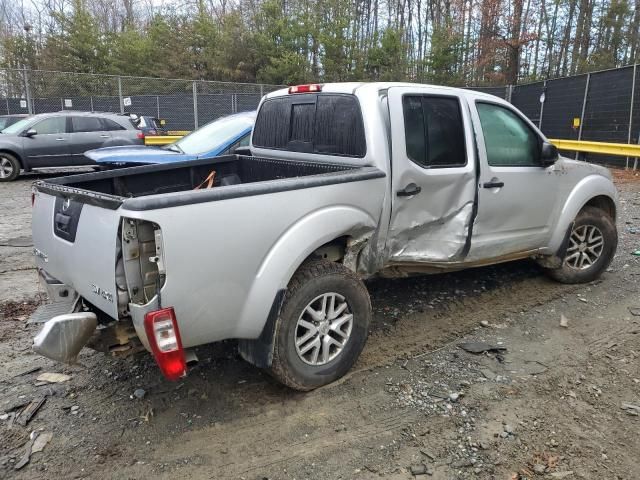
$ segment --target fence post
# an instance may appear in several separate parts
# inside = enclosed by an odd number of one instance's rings
[[[197,91],[197,84],[194,80],[192,83],[193,95],[193,101],[194,123],[194,129],[198,129],[198,112]]]
[[[156,95],[156,100],[157,114],[157,118],[160,119],[160,112],[159,97],[160,96]]]
[[[9,99],[7,95],[6,102],[7,114],[11,114],[10,109]]]
[[[122,81],[121,76],[117,76],[118,82],[118,92],[120,109],[120,113],[124,115],[124,102],[122,90]]]
[[[30,87],[28,74],[27,73],[27,69],[26,66],[23,70],[23,80],[25,89],[25,93],[27,105],[27,108],[28,114],[33,114],[33,107],[32,103]]]
[[[545,80],[543,84],[543,91],[541,95],[544,95],[544,101],[540,101],[540,111],[538,124],[538,128],[542,131],[543,114],[544,110],[544,105],[546,101],[546,97],[547,81]]]
[[[262,98],[264,95],[264,85],[262,84],[260,84],[260,97]]]
[[[589,88],[590,80],[591,73],[588,73],[585,88],[583,99],[581,114],[580,120],[580,124],[578,132],[578,141],[582,140],[582,132],[583,128],[585,111]],[[579,157],[579,152],[576,152],[575,159],[577,160]]]
[[[94,111],[93,96],[90,96],[90,107],[92,112]]]
[[[506,96],[505,100],[509,102],[510,103],[512,103],[512,97],[513,89],[513,85],[507,85],[506,90]]]
[[[628,144],[632,143],[631,142],[632,132],[632,128],[634,105],[635,90],[636,78],[636,72],[637,64],[634,63],[633,68],[633,75],[631,91],[630,109],[629,116],[628,139]],[[629,169],[629,157],[626,157],[626,165],[625,169]]]

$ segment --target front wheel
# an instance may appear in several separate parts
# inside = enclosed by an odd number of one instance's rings
[[[295,274],[290,283],[275,327],[273,361],[269,372],[280,382],[296,390],[307,391],[332,382],[343,376],[354,365],[366,342],[372,311],[369,295],[363,283],[355,273],[340,264],[324,260],[313,260],[303,264]]]
[[[0,152],[0,182],[6,182],[15,180],[18,176],[20,172],[20,163],[17,158],[12,155],[8,153]]]
[[[548,270],[549,275],[557,281],[570,284],[590,282],[598,278],[611,262],[616,252],[618,239],[616,227],[612,218],[601,209],[593,207],[585,207],[576,218],[570,236],[562,267]]]

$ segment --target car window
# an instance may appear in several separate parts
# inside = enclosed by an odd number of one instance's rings
[[[466,165],[466,158],[464,128],[461,113],[459,99],[451,97],[412,95],[403,96],[403,107],[405,127],[405,139],[407,156],[413,161],[424,168],[445,167],[457,167]]]
[[[0,131],[4,129],[8,124],[10,119],[7,117],[3,117],[5,118],[0,118]]]
[[[233,141],[252,127],[254,121],[252,117],[242,115],[238,116],[232,115],[233,116],[224,117],[209,123],[189,134],[176,142],[175,144],[184,154],[198,155],[207,153]]]
[[[89,116],[84,116],[80,117],[72,117],[72,130],[74,133],[103,131],[103,125],[99,117]]]
[[[540,138],[516,113],[507,108],[492,103],[477,103],[477,108],[483,132],[488,163],[492,166],[540,166]]]
[[[58,134],[66,132],[66,117],[51,117],[37,122],[30,127],[36,131],[38,135],[53,134]]]
[[[10,134],[14,135],[22,132],[27,129],[29,125],[33,122],[33,118],[24,118],[4,128],[2,131],[3,134]]]
[[[356,98],[352,95],[324,94],[302,94],[285,96],[266,100],[261,108],[254,131],[253,142],[255,146],[271,149],[286,150],[309,153],[319,153],[339,156],[364,157],[366,150],[366,144],[362,116]]]
[[[103,126],[103,130],[107,131],[126,130],[126,128],[114,121],[110,119],[104,118],[101,119]]]
[[[238,147],[246,147],[250,145],[250,136],[251,135],[247,134],[238,142]]]

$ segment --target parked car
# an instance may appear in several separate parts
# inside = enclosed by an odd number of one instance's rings
[[[131,113],[132,114],[128,114],[136,128],[141,131],[147,136],[158,136],[167,135],[168,133],[165,120],[156,118],[157,117],[139,115]]]
[[[261,102],[251,140],[251,156],[235,155],[42,180],[35,185],[32,228],[37,267],[53,300],[68,302],[44,307],[37,314],[48,320],[33,342],[36,352],[59,361],[73,361],[90,337],[93,348],[100,337],[103,351],[135,349],[140,343],[152,352],[164,376],[174,380],[186,374],[186,349],[225,339],[238,339],[241,356],[292,388],[307,391],[338,379],[351,368],[364,346],[373,312],[363,279],[377,275],[393,277],[458,270],[526,258],[536,259],[554,279],[566,283],[591,282],[607,269],[617,248],[617,193],[607,168],[562,158],[533,123],[509,103],[497,97],[468,90],[403,83],[348,83],[298,86],[270,93]]]
[[[60,112],[40,114],[25,118],[2,130],[0,137],[0,182],[13,180],[18,177],[20,170],[29,171],[40,168],[88,165],[93,163],[83,155],[88,150],[108,146],[143,144],[144,134],[136,128],[129,117],[117,114],[69,111]]]
[[[21,120],[29,116],[26,114],[10,114],[8,115],[0,115],[0,133],[4,129]]]
[[[251,132],[256,116],[256,111],[233,114],[213,121],[194,131],[172,144],[159,147],[150,146],[110,147],[86,152],[86,156],[97,164],[104,167],[120,167],[194,160],[200,158],[209,158],[220,155],[232,153],[238,148],[248,146]]]

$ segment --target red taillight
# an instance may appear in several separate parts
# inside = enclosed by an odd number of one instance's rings
[[[322,90],[322,86],[319,84],[309,84],[305,85],[292,86],[288,88],[288,94],[302,93],[306,93],[319,92]]]
[[[145,134],[142,132],[138,132],[137,134],[137,138],[139,139],[143,139],[145,138]]]
[[[151,349],[161,371],[166,378],[170,380],[177,380],[186,374],[186,362],[184,353],[173,307],[169,307],[159,310],[150,312],[145,315],[144,325]]]

